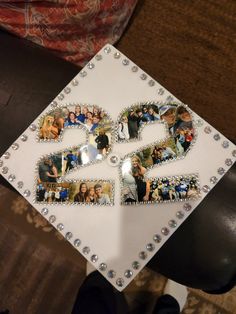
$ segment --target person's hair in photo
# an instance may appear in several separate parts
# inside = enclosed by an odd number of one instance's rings
[[[136,155],[134,155],[131,159],[132,169],[132,173],[134,176],[143,177],[144,174],[146,169],[142,166],[141,159]]]
[[[77,116],[81,114],[81,106],[80,105],[76,105],[75,110],[75,115]]]
[[[192,121],[192,118],[188,110],[183,106],[179,106],[177,109],[176,113],[179,118],[183,121],[185,122],[189,122]]]
[[[100,118],[100,111],[98,107],[97,106],[93,106],[92,114],[94,118],[95,116],[99,118]]]
[[[79,187],[79,191],[76,195],[75,193],[74,199],[74,202],[86,202],[88,195],[88,188],[86,183],[84,182],[82,182]]]
[[[74,124],[76,124],[76,116],[74,112],[70,111],[68,115],[68,116],[67,120],[69,125]]]
[[[91,186],[88,190],[88,195],[86,201],[87,202],[92,203],[96,203],[96,199],[95,190],[94,186]]]

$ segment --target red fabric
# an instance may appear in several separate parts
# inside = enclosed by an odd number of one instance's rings
[[[8,0],[0,2],[0,25],[9,31],[54,51],[60,56],[71,62],[82,65],[90,59],[101,47],[107,43],[113,44],[119,39],[123,32],[138,0],[48,0],[44,1],[34,0],[28,0],[24,1],[20,0]]]

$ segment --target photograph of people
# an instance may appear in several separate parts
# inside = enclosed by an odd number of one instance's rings
[[[64,125],[65,127],[69,126],[78,125],[78,124],[75,113],[71,111],[70,111],[68,115],[67,120],[66,120]]]
[[[58,138],[60,131],[58,127],[54,123],[54,118],[52,115],[48,115],[44,117],[42,121],[42,125],[40,128],[40,136],[39,134],[40,139],[58,139]]]
[[[128,124],[128,118],[125,116],[123,116],[120,121],[118,127],[118,139],[121,140],[128,140],[130,138]]]
[[[80,124],[80,123],[84,123],[85,119],[85,115],[82,113],[81,112],[81,106],[79,105],[78,104],[75,108],[75,113],[77,122]]]
[[[130,109],[129,113],[128,114],[128,128],[130,139],[137,138],[138,136],[138,118],[134,110],[135,109]]]
[[[123,176],[122,184],[123,182],[122,191],[122,197],[125,203],[130,203],[137,202],[138,200],[137,186],[136,183],[135,179],[133,175],[129,173],[125,173]]]
[[[109,148],[109,139],[107,135],[106,134],[104,129],[100,129],[99,131],[99,135],[95,138],[95,142],[97,143],[97,149],[99,152],[99,154],[103,155],[107,153]]]
[[[84,182],[82,182],[79,187],[79,191],[76,195],[75,193],[74,199],[74,203],[75,202],[83,203],[86,202],[89,194],[88,192],[88,188],[86,183]]]
[[[93,186],[91,186],[88,190],[88,195],[86,199],[86,202],[91,203],[96,203],[96,199],[95,190]]]
[[[47,158],[40,162],[38,171],[39,173],[39,178],[41,182],[57,182],[58,174],[58,170],[54,163],[53,163],[52,159],[48,158]]]
[[[162,105],[159,109],[159,113],[161,120],[164,120],[168,125],[170,131],[173,136],[173,128],[176,121],[176,106],[172,105],[165,104],[167,105]]]
[[[71,149],[66,155],[64,158],[65,162],[66,160],[66,165],[65,172],[67,172],[67,171],[72,169],[78,165],[78,156],[74,153],[73,152]]]
[[[96,199],[96,203],[100,204],[101,205],[110,204],[111,202],[108,194],[103,193],[103,189],[101,184],[100,183],[96,183],[98,184],[95,184],[94,188]]]
[[[54,112],[54,119],[53,126],[57,128],[58,129],[58,133],[60,136],[61,131],[64,127],[64,122],[65,122],[63,117],[62,110],[60,109],[56,109]]]
[[[131,158],[132,172],[132,174],[135,179],[136,184],[137,188],[138,200],[140,202],[147,201],[149,200],[150,188],[150,183],[148,180],[144,180],[144,175],[146,172],[146,168],[145,168],[142,166],[140,158],[136,155]]]

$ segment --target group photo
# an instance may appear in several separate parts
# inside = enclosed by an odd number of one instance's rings
[[[67,202],[69,199],[69,195],[70,183],[50,183],[46,182],[48,183],[39,183],[37,184],[36,195],[36,201],[38,202],[55,203]]]

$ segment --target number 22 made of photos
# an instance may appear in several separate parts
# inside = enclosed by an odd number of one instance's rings
[[[182,104],[170,103],[161,104],[153,102],[146,102],[133,105],[121,112],[115,124],[108,114],[101,107],[89,105],[70,105],[58,107],[42,116],[39,123],[38,136],[38,142],[50,142],[61,141],[64,130],[71,128],[81,128],[86,131],[87,139],[85,143],[43,156],[38,162],[37,170],[36,202],[52,204],[57,203],[97,205],[112,205],[114,201],[114,182],[112,178],[108,180],[94,179],[82,179],[74,181],[64,180],[65,175],[81,167],[101,162],[111,153],[113,144],[123,142],[138,141],[143,128],[152,123],[164,123],[167,130],[167,135],[165,139],[154,142],[124,156],[118,163],[118,168],[120,180],[121,204],[126,205],[139,204],[146,204],[194,199],[199,197],[200,192],[197,174],[183,174],[176,176],[147,178],[148,170],[158,167],[169,162],[184,158],[191,148],[196,140],[196,133],[191,113],[188,107]],[[112,156],[110,161],[116,163],[116,157]]]

